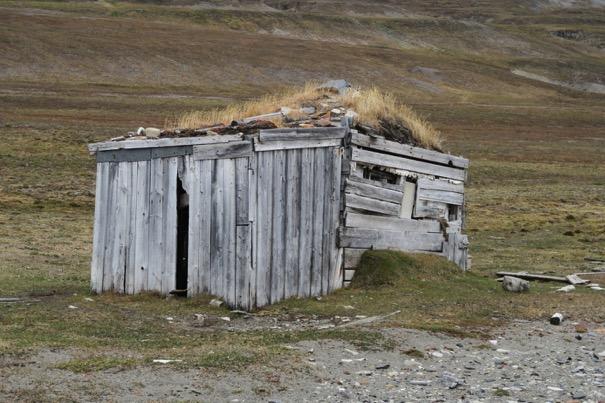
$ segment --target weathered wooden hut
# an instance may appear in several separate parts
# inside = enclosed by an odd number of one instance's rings
[[[464,218],[464,185],[467,175],[468,159],[387,140],[383,137],[362,134],[343,121],[341,127],[283,128],[263,130],[251,135],[212,135],[188,137],[114,141],[91,144],[88,149],[96,155],[97,173],[91,284],[95,292],[111,291],[130,294],[146,291],[192,295],[207,293],[221,297],[232,307],[251,309],[289,298],[323,295],[348,284],[361,255],[366,249],[392,249],[442,254],[466,270],[468,240],[462,233]]]

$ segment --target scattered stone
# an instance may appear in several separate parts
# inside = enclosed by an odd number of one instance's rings
[[[547,389],[551,391],[560,392],[562,392],[564,389],[558,387],[548,386]]]
[[[356,373],[357,375],[366,376],[371,376],[373,375],[372,371],[366,370],[362,370],[364,371],[359,371]]]
[[[210,305],[215,307],[219,307],[223,305],[225,303],[222,300],[218,299],[212,299],[209,304]]]
[[[426,386],[430,385],[431,381],[429,380],[410,380],[409,383],[413,385],[420,386]]]
[[[166,317],[165,319],[168,321],[172,321],[175,319],[172,317]]]
[[[78,309],[78,307],[73,305],[69,305],[68,308],[71,309]]]
[[[582,336],[578,334],[578,335],[575,336],[576,340],[580,340],[578,341],[582,340]]]
[[[306,106],[308,107],[304,107],[300,108],[300,112],[307,114],[312,114],[316,112],[316,108],[312,106]]]
[[[93,302],[95,301],[91,298],[87,297],[85,298],[84,299],[84,300],[89,302]]]
[[[379,365],[375,367],[375,369],[380,370],[384,370],[390,368],[390,364],[381,364],[383,365]]]
[[[506,354],[507,354],[511,351],[508,350],[499,348],[499,349],[496,350],[497,353]]]
[[[161,133],[161,130],[157,128],[150,127],[144,129],[144,134],[145,132],[146,137],[154,139],[159,138]]]
[[[584,323],[580,323],[576,325],[575,326],[575,331],[578,333],[586,333],[588,332],[588,328],[586,324]]]
[[[346,347],[344,350],[352,355],[356,356],[360,354],[356,351],[350,349],[346,349]]]
[[[454,389],[460,386],[464,383],[464,381],[458,378],[453,374],[449,372],[444,372],[441,378],[443,383],[450,389]]]
[[[146,136],[145,129],[146,128],[140,127],[139,127],[136,132],[137,135],[140,136]]]
[[[153,362],[154,363],[166,364],[176,362],[181,362],[184,360],[174,359],[154,359]]]
[[[491,340],[487,341],[493,346],[496,346],[498,343],[498,341],[494,339],[495,340]]]
[[[580,400],[586,398],[586,393],[585,393],[581,391],[573,391],[571,394],[572,399]]]
[[[432,353],[431,351],[431,355],[434,357],[438,358],[442,358],[443,356],[443,354],[437,351],[433,351]]]
[[[575,286],[573,285],[569,285],[562,287],[556,290],[558,292],[569,292],[575,290]]]
[[[560,325],[564,318],[562,314],[560,313],[555,313],[550,319],[550,323],[553,325]]]
[[[220,317],[220,319],[224,321],[229,322],[231,321],[231,318],[229,317]]]
[[[512,292],[524,292],[529,290],[529,281],[523,280],[516,277],[508,276],[504,276],[502,281],[502,285],[503,289]]]

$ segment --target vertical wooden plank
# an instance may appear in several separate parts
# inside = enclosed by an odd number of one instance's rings
[[[109,194],[108,190],[109,174],[109,163],[96,163],[95,207],[93,234],[93,250],[91,264],[91,290],[99,294],[103,289],[103,260],[105,245],[105,240],[106,226],[108,223],[108,204]]]
[[[224,264],[223,267],[223,293],[222,295],[229,306],[235,306],[236,300],[236,223],[236,169],[235,159],[224,159],[223,189],[224,220],[223,243]]]
[[[249,191],[248,158],[238,158],[234,160],[236,165],[235,168],[236,192],[235,196],[236,200],[236,225],[249,225]]]
[[[313,236],[313,211],[314,189],[314,160],[315,154],[314,149],[310,148],[301,149],[300,210],[300,222],[299,261],[298,266],[299,270],[298,293],[298,297],[306,297],[310,296],[311,284],[312,256]]]
[[[256,232],[257,236],[257,254],[256,261],[257,265],[256,274],[256,306],[261,307],[269,303],[271,291],[271,251],[272,245],[271,241],[273,216],[273,199],[272,195],[273,187],[273,151],[257,153],[258,164],[257,179],[258,183],[257,196]]]
[[[285,292],[284,297],[289,298],[298,295],[299,269],[299,248],[300,236],[301,214],[301,197],[300,193],[301,167],[301,149],[295,149],[287,151],[286,217],[285,255]]]
[[[137,200],[139,197],[143,197],[137,185],[138,183],[138,162],[129,162],[129,170],[130,172],[128,194],[128,202],[129,208],[127,212],[128,227],[126,243],[127,241],[124,281],[124,292],[128,294],[133,294],[135,291],[135,273],[136,269],[135,265],[136,247],[135,238],[136,230],[137,208]]]
[[[149,241],[149,225],[150,177],[150,161],[137,161],[137,171],[136,189],[137,193],[134,232],[135,255],[134,260],[134,283],[133,292],[137,293],[147,289],[148,258],[150,252],[148,247]]]
[[[163,175],[164,177],[162,159],[158,158],[150,160],[150,197],[149,218],[150,222],[149,229],[149,243],[148,245],[149,255],[147,279],[148,283],[147,290],[161,292],[161,282],[162,278],[161,273],[163,262],[163,250],[164,246],[163,233],[163,210],[164,198]]]
[[[189,201],[188,242],[188,248],[187,255],[188,259],[187,276],[187,296],[192,296],[200,292],[199,275],[199,257],[198,250],[200,241],[199,238],[200,232],[199,228],[200,218],[199,202],[200,196],[200,182],[198,166],[199,162],[192,159],[190,155],[182,156],[183,166],[183,171],[181,174],[181,179],[184,188],[188,195]]]
[[[405,180],[403,190],[403,197],[401,205],[401,209],[399,217],[408,219],[412,218],[412,214],[414,210],[414,205],[416,198],[416,183],[409,181]]]
[[[247,310],[251,308],[250,303],[250,283],[251,261],[251,225],[247,225],[243,226],[236,226],[236,293],[235,306],[239,309],[243,309]]]
[[[117,257],[113,264],[113,289],[115,292],[124,293],[124,282],[128,251],[128,235],[129,219],[128,215],[130,211],[129,198],[130,188],[130,162],[120,162],[118,166],[118,187],[116,220],[116,228],[114,246],[114,258]]]
[[[195,207],[199,213],[199,243],[195,246],[197,253],[197,259],[199,263],[198,270],[198,282],[200,286],[199,291],[203,293],[209,293],[211,288],[211,245],[213,233],[211,233],[212,211],[212,183],[214,172],[214,161],[210,160],[198,161],[198,174],[200,183],[199,190],[199,207]]]
[[[331,186],[329,192],[331,215],[330,213],[331,220],[329,224],[329,246],[330,256],[328,266],[329,273],[328,276],[329,282],[328,293],[342,287],[343,280],[342,257],[342,251],[337,246],[337,231],[340,225],[340,219],[341,175],[343,152],[342,148],[338,147],[331,150],[328,155],[332,158]]]
[[[311,295],[315,296],[321,294],[322,284],[322,273],[323,257],[322,253],[324,226],[324,216],[323,218],[324,206],[325,158],[324,149],[318,148],[314,150],[315,155],[314,166],[314,189],[313,212],[313,236],[311,282]]]
[[[161,291],[164,296],[176,288],[176,267],[177,233],[177,179],[178,157],[164,158],[163,165],[164,179],[163,177],[164,189],[163,220],[164,232],[164,244],[162,274],[162,282]]]
[[[212,184],[212,206],[211,229],[211,236],[210,255],[211,259],[210,282],[210,293],[218,296],[223,295],[223,274],[225,262],[224,261],[223,245],[224,235],[224,204],[223,200],[224,162],[226,160],[218,159],[213,161],[214,165],[213,169]]]
[[[116,234],[117,212],[119,208],[117,203],[118,189],[118,177],[119,171],[118,169],[119,163],[111,162],[108,168],[108,182],[107,222],[105,232],[105,241],[104,245],[102,291],[111,291],[113,288],[113,276],[114,252],[114,245],[117,237]]]
[[[286,150],[276,150],[273,155],[273,184],[271,192],[273,197],[273,215],[272,238],[271,261],[271,293],[270,300],[272,304],[284,299],[285,273],[285,223],[286,217],[285,213],[286,207]]]
[[[258,225],[256,218],[257,198],[257,173],[258,171],[256,153],[249,158],[249,167],[249,195],[250,233],[250,241],[252,250],[251,257],[251,263],[249,267],[249,272],[248,287],[249,291],[248,296],[248,303],[249,309],[256,307],[256,279],[257,257],[257,237],[256,232]]]
[[[333,249],[331,241],[334,235],[334,230],[332,227],[332,215],[333,211],[332,207],[333,189],[332,189],[334,181],[333,174],[334,157],[333,148],[324,148],[322,151],[324,155],[323,178],[324,176],[324,187],[321,193],[323,202],[323,227],[322,250],[321,273],[321,295],[328,294],[329,289],[330,269]]]

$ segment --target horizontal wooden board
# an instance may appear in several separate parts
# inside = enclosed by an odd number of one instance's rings
[[[350,282],[353,278],[355,273],[355,270],[345,270],[344,273],[344,281]]]
[[[253,151],[251,141],[234,141],[234,142],[193,146],[193,160],[210,160],[215,159],[236,158],[249,157]]]
[[[468,168],[469,164],[469,160],[462,157],[459,157],[435,151],[403,144],[387,140],[383,137],[375,136],[372,137],[358,133],[352,133],[352,144],[400,155],[406,157],[432,162],[464,169]]]
[[[94,153],[100,151],[124,149],[134,149],[145,148],[166,147],[207,144],[222,143],[241,140],[243,136],[238,134],[236,135],[225,135],[203,136],[191,137],[151,139],[139,140],[108,141],[89,144],[88,146],[89,152]]]
[[[418,200],[414,209],[414,214],[413,214],[415,218],[431,218],[436,219],[443,218],[447,218],[448,208],[447,204],[440,202],[431,201],[423,200]]]
[[[407,251],[429,251],[436,252],[442,250],[443,236],[437,233],[426,233],[404,232],[380,230],[356,228],[341,227],[339,233],[339,246],[346,248],[361,248],[384,249],[391,249]]]
[[[346,192],[366,197],[399,204],[403,198],[403,192],[384,188],[380,186],[376,186],[371,184],[363,183],[359,181],[347,179],[346,182]]]
[[[466,174],[464,169],[454,168],[406,158],[381,153],[357,148],[353,148],[352,153],[352,160],[365,164],[393,168],[400,170],[447,178],[464,181]]]
[[[388,217],[382,216],[362,214],[347,211],[345,221],[345,226],[350,227],[388,230],[395,231],[422,232],[427,233],[441,233],[440,223],[435,220],[417,220],[405,218]]]
[[[386,189],[393,190],[399,192],[403,192],[403,184],[395,184],[374,180],[362,177],[354,176],[350,176],[346,179],[360,183],[366,184],[379,187]],[[350,153],[350,148],[349,151]]]
[[[417,182],[417,186],[422,189],[440,191],[444,191],[463,194],[464,192],[464,185],[461,183],[454,183],[450,181],[444,180],[424,178],[419,178]]]
[[[342,139],[346,134],[346,128],[340,127],[326,127],[324,128],[284,128],[261,130],[259,136],[260,143],[275,141],[290,141],[313,140],[336,139]]]
[[[463,194],[446,191],[436,190],[431,190],[420,188],[418,188],[417,193],[417,198],[420,200],[425,200],[443,203],[460,206],[463,204],[464,198]]]
[[[400,208],[400,204],[392,203],[379,200],[367,197],[360,196],[355,194],[347,193],[345,195],[345,207],[369,211],[379,213],[395,216],[399,215]]]
[[[341,145],[342,141],[341,139],[324,139],[320,140],[316,139],[300,140],[269,141],[265,143],[260,143],[255,139],[254,147],[255,151],[264,151],[287,150],[293,149],[314,148],[333,147],[337,147]]]

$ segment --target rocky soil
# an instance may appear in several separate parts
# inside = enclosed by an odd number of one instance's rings
[[[116,369],[80,374],[54,368],[57,364],[71,359],[78,352],[45,350],[25,359],[21,358],[0,357],[0,401],[28,400],[95,400],[126,401],[189,400],[243,402],[362,401],[366,402],[433,401],[597,401],[605,399],[605,325],[564,322],[560,327],[543,322],[517,322],[511,323],[488,340],[466,339],[408,329],[384,329],[382,333],[393,341],[393,350],[360,350],[344,342],[334,341],[303,342],[286,347],[296,353],[266,367],[252,366],[231,372],[203,369],[189,370],[166,364],[156,364],[123,370]]]

